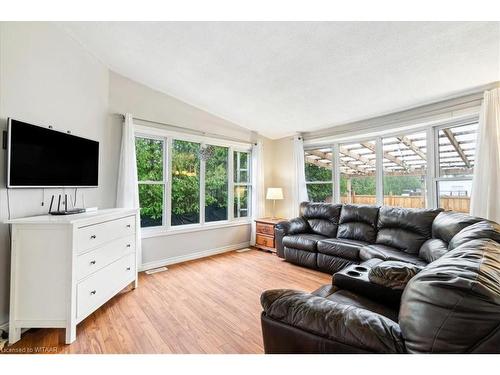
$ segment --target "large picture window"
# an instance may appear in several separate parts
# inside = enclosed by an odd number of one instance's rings
[[[305,169],[305,173],[306,183],[309,200],[313,202],[333,202],[333,154],[331,148],[318,148],[304,151]]]
[[[475,154],[478,119],[476,115],[472,115],[467,119],[448,123],[434,124],[420,127],[416,130],[399,133],[390,133],[366,140],[349,137],[350,143],[336,142],[323,147],[306,146],[304,153],[304,165],[307,189],[310,201],[393,206],[411,208],[441,207],[448,211],[469,212]]]
[[[136,136],[136,151],[139,191],[141,227],[161,228],[165,230],[176,228],[186,228],[202,226],[206,223],[222,225],[234,219],[246,221],[250,218],[251,205],[252,177],[250,144],[246,150],[244,144],[233,145],[211,138],[212,142],[205,142],[199,137],[192,140],[188,138],[177,139],[168,135],[162,136],[155,130],[143,128]]]
[[[165,146],[165,140],[140,137],[136,137],[136,151],[137,167],[139,186],[140,216],[142,227],[161,226],[163,223],[163,212],[165,188],[164,160]]]

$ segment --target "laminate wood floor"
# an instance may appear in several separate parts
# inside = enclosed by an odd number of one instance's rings
[[[87,353],[264,353],[260,323],[260,295],[265,289],[286,288],[311,291],[332,281],[329,275],[289,264],[275,255],[257,250],[252,250],[245,252],[232,252],[170,266],[168,271],[150,275],[140,273],[139,288],[135,290],[126,290],[115,297],[77,326],[77,340],[71,345],[64,345],[64,329],[33,329],[23,334],[22,339],[14,345],[6,348],[10,352]]]

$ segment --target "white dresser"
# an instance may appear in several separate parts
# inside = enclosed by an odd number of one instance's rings
[[[22,328],[66,328],[66,343],[72,343],[76,338],[76,325],[131,283],[137,288],[137,270],[138,266],[137,251],[139,238],[137,234],[138,218],[137,210],[123,209],[110,209],[65,216],[53,216],[47,215],[15,219],[7,221],[12,227],[11,278],[9,335],[9,344],[19,341]]]

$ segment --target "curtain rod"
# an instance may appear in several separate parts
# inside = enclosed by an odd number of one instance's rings
[[[256,141],[239,139],[239,138],[225,136],[214,133],[206,132],[189,128],[157,121],[132,116],[133,119],[136,120],[153,124],[161,125],[162,127],[166,127],[174,129],[184,133],[190,133],[196,135],[221,139],[235,142],[251,144],[257,144]],[[115,115],[121,116],[123,120],[126,115],[119,113]]]

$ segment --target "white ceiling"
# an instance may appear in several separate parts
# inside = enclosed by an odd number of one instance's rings
[[[121,22],[75,22],[61,25],[112,70],[268,137],[277,138],[301,131],[309,131],[365,118],[430,101],[472,87],[500,80],[500,23],[455,22],[451,23],[414,22]]]

